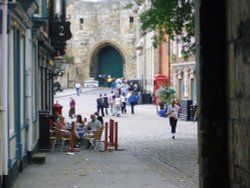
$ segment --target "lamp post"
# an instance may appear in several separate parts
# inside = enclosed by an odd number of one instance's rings
[[[54,62],[54,71],[53,75],[56,76],[62,76],[66,67],[65,60],[59,53],[56,54],[58,55],[53,58]]]

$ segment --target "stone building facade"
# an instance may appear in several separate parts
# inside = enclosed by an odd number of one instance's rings
[[[75,0],[73,1],[68,1],[67,8],[67,16],[70,20],[71,24],[71,29],[73,36],[67,45],[67,55],[74,57],[74,64],[69,65],[63,78],[60,78],[63,87],[73,87],[74,83],[77,82],[83,83],[83,81],[91,77],[97,79],[101,76],[121,77],[132,78],[136,76],[136,61],[135,38],[135,32],[134,13],[130,10],[124,8],[128,1],[117,1],[111,0],[94,2],[90,2],[82,0]]]
[[[142,36],[140,30],[140,22],[139,17],[141,13],[148,9],[151,5],[151,1],[144,1],[144,3],[138,8],[137,15],[136,33],[137,39],[137,78],[142,80],[143,84],[142,84],[145,92],[154,93],[156,88],[155,84],[154,79],[156,79],[156,75],[161,75],[165,76],[167,81],[167,85],[175,89],[176,93],[176,97],[181,100],[192,100],[192,104],[197,104],[197,91],[196,87],[197,83],[196,78],[196,66],[195,57],[191,57],[187,60],[183,60],[181,52],[182,48],[182,44],[177,40],[178,36],[176,36],[176,40],[168,40],[159,44],[156,49],[153,45],[153,40],[154,35],[160,35],[159,31],[153,31],[149,32]],[[165,36],[167,40],[169,36]]]
[[[170,67],[171,71],[170,72],[171,84],[170,84],[176,92],[176,97],[181,100],[192,100],[192,104],[197,104],[197,90],[196,69],[196,64],[195,57],[191,56],[186,60],[183,59],[181,52],[182,47],[180,43],[175,40],[176,41],[171,41],[170,50],[170,56],[171,62]]]

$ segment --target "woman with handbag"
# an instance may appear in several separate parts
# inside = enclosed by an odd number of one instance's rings
[[[168,106],[168,110],[169,122],[171,127],[172,139],[175,139],[176,128],[177,124],[178,110],[178,106],[176,104],[176,100],[174,99],[172,99],[169,108]]]

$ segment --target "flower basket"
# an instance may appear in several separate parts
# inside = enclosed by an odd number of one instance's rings
[[[175,98],[175,93],[177,92],[173,89],[168,87],[163,86],[159,86],[161,87],[156,91],[156,95],[158,99],[157,101],[158,107],[157,105],[157,110],[158,114],[159,112],[158,105],[160,109],[160,110],[164,110],[166,104],[170,103],[171,99]]]

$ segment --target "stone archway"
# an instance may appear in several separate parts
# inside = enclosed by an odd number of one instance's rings
[[[93,49],[90,54],[89,61],[89,76],[93,78],[99,79],[99,75],[100,76],[106,75],[105,76],[111,75],[111,77],[123,77],[125,74],[126,61],[125,54],[120,46],[111,41],[102,41],[95,45],[92,49]]]

